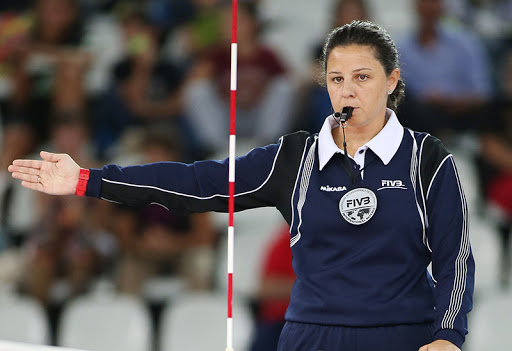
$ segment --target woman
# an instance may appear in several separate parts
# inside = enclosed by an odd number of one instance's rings
[[[331,31],[325,43],[323,53],[325,80],[334,111],[352,107],[354,115],[345,123],[336,114],[327,117],[320,133],[313,135],[303,132],[283,136],[277,144],[255,149],[237,160],[236,210],[265,206],[276,206],[290,226],[293,267],[297,278],[292,291],[278,350],[394,350],[448,351],[459,350],[467,332],[467,313],[471,310],[474,279],[474,265],[468,235],[467,207],[452,157],[437,138],[403,128],[393,111],[402,98],[404,86],[400,76],[397,50],[390,36],[378,24],[356,21]],[[85,194],[133,205],[155,202],[180,212],[227,211],[228,193],[228,161],[202,161],[190,165],[163,163],[122,168],[112,165],[99,170],[83,170],[67,156],[41,152],[44,161],[17,160],[8,169],[28,188],[55,194]],[[433,277],[426,271],[432,260]]]
[[[237,50],[237,143],[252,147],[274,141],[281,135],[289,130],[293,105],[293,85],[284,63],[277,52],[263,43],[262,34],[263,25],[258,12],[258,8],[254,3],[240,2],[238,9],[238,40],[240,44]],[[228,150],[228,139],[225,134],[229,124],[230,92],[230,75],[231,55],[230,48],[232,5],[227,3],[221,7],[222,21],[223,25],[221,29],[222,39],[218,44],[211,47],[200,56],[190,71],[184,91],[184,102],[185,114],[199,137],[207,154],[218,154]]]

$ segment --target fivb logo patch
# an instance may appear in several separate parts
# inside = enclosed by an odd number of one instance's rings
[[[373,216],[377,207],[377,198],[375,194],[372,190],[365,188],[356,188],[346,193],[341,199],[339,205],[339,209],[342,216],[349,223],[356,225],[360,225],[369,221]]]
[[[402,180],[382,180],[382,187],[377,190],[380,190],[388,188],[407,189],[407,188],[403,182]]]

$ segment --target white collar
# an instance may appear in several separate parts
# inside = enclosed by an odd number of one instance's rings
[[[395,114],[391,109],[387,109],[386,114],[389,118],[382,130],[373,138],[360,148],[370,148],[382,161],[386,165],[390,162],[400,145],[403,137],[404,130]],[[319,133],[318,147],[319,159],[319,168],[321,171],[335,153],[345,153],[335,144],[331,131],[335,128],[339,128],[339,125],[331,114],[326,118],[322,127]]]

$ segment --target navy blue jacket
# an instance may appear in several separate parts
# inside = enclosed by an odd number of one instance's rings
[[[336,153],[320,172],[317,151],[318,134],[299,132],[282,137],[278,143],[255,149],[236,160],[235,211],[272,205],[278,209],[290,226],[293,266],[297,278],[292,291],[290,304],[286,314],[286,320],[310,323],[362,327],[435,322],[435,339],[446,339],[461,347],[467,333],[467,314],[471,310],[474,281],[474,263],[469,242],[467,205],[453,159],[438,139],[429,135],[404,129],[402,141],[391,161],[386,165],[369,149],[365,155],[364,178],[359,177],[353,182],[343,165],[343,155]],[[228,212],[228,160],[218,161],[209,160],[188,164],[165,162],[131,167],[105,166],[102,170],[92,169],[87,189],[87,195],[135,206],[157,203],[176,213],[186,213],[210,211]],[[352,225],[341,216],[339,202],[344,193],[359,187],[369,188],[377,195],[378,206],[372,218],[362,225]],[[432,261],[432,277],[427,271]]]

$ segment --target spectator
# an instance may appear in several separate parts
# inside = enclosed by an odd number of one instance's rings
[[[100,158],[107,159],[115,156],[117,143],[124,132],[130,128],[150,125],[179,126],[184,133],[189,133],[181,114],[181,85],[183,73],[181,69],[174,64],[160,57],[160,31],[149,22],[147,18],[142,12],[133,10],[125,14],[122,18],[124,56],[115,66],[113,71],[114,81],[110,89],[102,98],[96,115],[94,136]]]
[[[178,24],[176,30],[170,33],[167,39],[165,51],[172,59],[185,65],[190,65],[190,61],[196,58],[212,47],[216,46],[221,41],[222,33],[222,20],[220,8],[221,0],[187,0],[180,3],[181,11],[184,12],[185,20]]]
[[[354,20],[366,20],[370,18],[368,7],[365,0],[338,0],[334,3],[332,15],[332,28],[338,27],[351,22]]]
[[[240,142],[253,145],[274,141],[283,133],[289,131],[292,105],[293,87],[290,78],[287,74],[285,64],[272,49],[263,45],[260,35],[262,29],[258,16],[256,5],[244,2],[239,4],[238,13],[238,25],[237,102],[237,137]],[[200,58],[196,66],[191,69],[190,79],[184,95],[186,114],[195,130],[199,133],[199,138],[206,148],[214,152],[222,152],[227,150],[229,129],[230,85],[230,72],[231,52],[230,48],[231,32],[231,5],[223,7],[223,42]]]
[[[40,143],[46,141],[49,135],[49,121],[52,114],[56,111],[60,112],[79,111],[83,110],[85,102],[82,79],[90,60],[89,55],[80,48],[84,43],[84,22],[80,16],[77,0],[37,0],[35,6],[35,19],[31,38],[19,52],[18,64],[13,76],[14,88],[12,99],[12,118],[26,122],[35,132]]]
[[[121,292],[137,295],[141,295],[141,290],[148,277],[165,275],[176,276],[183,279],[189,289],[196,290],[211,289],[213,268],[215,232],[208,213],[196,214],[184,216],[172,214],[163,207],[156,205],[150,205],[141,210],[123,206],[117,206],[115,210],[115,226],[121,247],[121,253],[117,275],[118,285]],[[141,142],[142,152],[142,162],[149,163],[164,161],[180,161],[179,143],[173,133],[166,130],[149,129],[144,135]]]
[[[23,44],[27,40],[32,24],[32,20],[30,15],[24,8],[20,9],[15,6],[13,9],[5,10],[0,11],[0,79],[2,87],[3,87],[0,92],[0,96],[3,106],[5,100],[9,93],[10,88],[9,79],[10,71],[13,65],[13,59],[19,46]]]
[[[175,1],[163,0],[148,0],[147,5],[147,10],[148,16],[152,23],[156,25],[162,32],[171,33],[178,27],[189,20],[193,15],[194,11],[194,7],[192,2],[188,0]]]
[[[29,28],[29,34],[17,43],[15,52],[12,58],[14,62],[9,80],[12,86],[12,90],[7,97],[5,115],[5,135],[11,134],[11,129],[15,129],[14,133],[24,132],[23,137],[18,137],[17,147],[11,147],[2,150],[2,164],[8,164],[9,159],[18,158],[26,155],[25,150],[31,150],[34,146],[48,141],[52,118],[60,113],[81,113],[88,116],[89,109],[97,95],[104,89],[106,84],[106,73],[118,53],[118,39],[115,22],[107,19],[86,18],[80,13],[80,0],[36,0],[33,5]]]
[[[83,42],[83,22],[78,11],[78,3],[74,0],[37,0],[34,6],[34,18],[30,28],[30,34],[23,40],[18,41],[15,52],[12,56],[13,64],[11,72],[12,91],[8,99],[4,116],[4,132],[5,140],[15,140],[15,143],[6,143],[0,158],[2,169],[13,159],[25,156],[37,145],[48,140],[52,114],[56,111],[82,111],[84,107],[82,76],[89,62],[89,56],[79,48]]]
[[[0,35],[2,41],[1,60],[3,87],[10,87],[2,92],[2,114],[3,134],[0,152],[0,168],[1,227],[11,246],[18,247],[22,245],[37,218],[31,208],[32,197],[10,181],[4,169],[11,160],[28,155],[36,145],[48,140],[51,122],[53,113],[58,110],[78,110],[82,109],[81,92],[81,84],[76,82],[87,62],[87,56],[80,52],[82,20],[77,11],[76,4],[70,0],[38,0],[28,9],[24,0],[9,7],[12,12],[2,13]]]
[[[464,132],[474,131],[475,122],[482,117],[486,105],[491,97],[490,72],[485,49],[476,37],[468,31],[464,31],[442,24],[443,9],[441,0],[415,0],[418,19],[418,29],[401,39],[398,45],[402,58],[404,79],[409,92],[405,102],[404,124],[414,129],[429,132],[439,137],[448,138]]]
[[[81,8],[85,12],[87,16],[95,15],[102,12],[106,13],[110,12],[114,9],[116,4],[122,2],[126,2],[126,0],[80,0]]]
[[[296,112],[298,125],[295,129],[303,129],[315,134],[319,131],[326,117],[333,112],[328,94],[324,84],[319,84],[321,73],[318,68],[318,61],[322,54],[322,43],[319,43],[312,51],[311,78],[304,83],[301,89],[302,98],[300,100],[302,103]],[[336,0],[333,5],[331,24],[331,28],[338,27],[356,20],[368,20],[370,16],[365,0]]]
[[[512,47],[512,0],[492,0],[490,1],[476,1],[471,3],[472,8],[471,15],[469,19],[469,24],[483,40],[485,46],[490,55],[490,60],[493,70],[492,83],[497,85],[501,83],[502,77],[500,76],[501,72],[494,68],[502,67],[502,59],[507,55],[507,51]]]
[[[290,300],[290,295],[295,278],[292,266],[292,253],[290,247],[290,236],[289,227],[286,223],[278,231],[272,242],[268,245],[268,249],[263,261],[261,282],[257,297],[258,308],[256,329],[251,351],[267,351],[276,350],[280,334],[285,322],[284,316]]]
[[[487,40],[494,41],[503,39],[509,32],[512,27],[512,1],[508,0],[478,0],[474,1],[454,0],[444,0],[446,14],[450,17],[474,29],[479,35],[485,39],[488,45]]]

